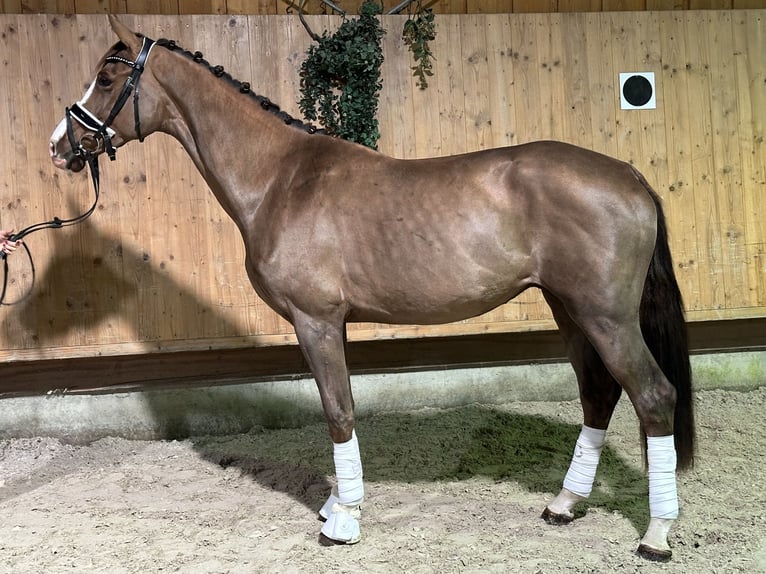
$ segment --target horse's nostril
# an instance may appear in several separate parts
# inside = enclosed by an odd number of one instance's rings
[[[82,170],[85,166],[85,162],[79,157],[75,155],[68,163],[66,167],[70,170],[74,172],[78,172]]]
[[[54,142],[50,140],[49,145],[49,153],[51,157],[55,156],[56,152],[56,146]]]

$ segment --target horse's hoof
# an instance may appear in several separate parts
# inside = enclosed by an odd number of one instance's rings
[[[655,562],[667,562],[671,560],[672,554],[672,550],[662,550],[651,547],[645,544],[640,544],[637,550],[637,554],[644,559]]]
[[[359,521],[361,514],[359,506],[351,507],[338,503],[333,505],[332,510],[321,529],[320,544],[327,545],[323,537],[333,544],[356,544],[361,538],[360,525]]]
[[[542,513],[541,518],[547,523],[551,525],[565,525],[569,524],[573,521],[574,517],[569,515],[552,512],[547,506]]]
[[[328,547],[345,545],[349,544],[347,542],[336,540],[331,539],[320,532],[319,539],[318,541],[321,546]]]

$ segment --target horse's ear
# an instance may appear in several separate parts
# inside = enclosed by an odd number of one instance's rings
[[[110,13],[108,16],[111,27],[122,43],[127,46],[136,53],[140,52],[141,42],[134,32],[132,31],[119,20],[115,15]]]

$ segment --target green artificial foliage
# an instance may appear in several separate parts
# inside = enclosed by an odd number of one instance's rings
[[[309,49],[300,70],[301,98],[298,106],[308,121],[318,121],[330,134],[377,149],[377,144],[380,134],[377,118],[378,98],[382,85],[380,74],[383,57],[381,42],[384,32],[377,15],[381,13],[381,5],[372,0],[365,0],[360,8],[360,16],[355,19],[344,19],[338,30],[332,36],[325,31]]]
[[[406,20],[403,29],[402,38],[411,51],[416,64],[412,68],[414,76],[418,78],[417,84],[420,89],[426,89],[428,85],[427,76],[433,76],[432,65],[433,54],[430,49],[429,42],[435,39],[436,33],[433,10],[429,9],[423,9],[421,2],[418,2],[418,10]]]

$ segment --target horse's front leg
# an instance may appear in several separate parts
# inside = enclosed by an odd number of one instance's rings
[[[360,540],[360,508],[364,495],[362,464],[354,424],[353,400],[345,355],[345,322],[342,317],[336,320],[312,317],[299,311],[294,318],[294,325],[300,346],[317,383],[334,448],[334,457],[337,485],[320,511],[320,515],[325,521],[321,531],[320,541],[352,545]]]

